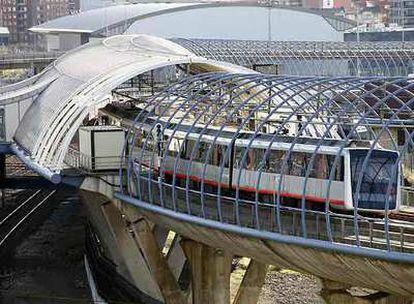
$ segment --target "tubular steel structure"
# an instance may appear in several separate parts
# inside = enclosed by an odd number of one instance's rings
[[[413,72],[414,46],[412,42],[358,42],[294,41],[259,41],[237,40],[191,39],[178,38],[171,40],[200,56],[233,63],[244,66],[255,67],[270,65],[278,65],[277,71],[271,70],[271,72],[285,75],[346,76],[406,76]]]
[[[163,83],[161,92],[150,97],[123,102],[130,108],[121,116],[123,125],[129,123],[128,144],[120,178],[128,182],[120,197],[134,204],[202,225],[310,247],[376,257],[389,260],[414,262],[414,228],[412,215],[401,215],[401,205],[411,205],[411,186],[414,182],[412,151],[414,83],[408,77],[328,77],[280,76],[259,74],[242,67],[201,57],[182,47],[182,41],[195,45],[195,41],[181,40],[180,45],[166,40],[145,35],[117,36],[94,42],[68,53],[35,78],[0,91],[0,101],[5,107],[5,116],[20,112],[20,107],[12,108],[13,103],[22,102],[27,109],[13,137],[15,154],[31,168],[52,181],[59,182],[67,167],[65,162],[80,126],[87,120],[96,116],[99,109],[116,104],[111,93],[137,75],[170,67],[183,72],[184,78],[175,77],[174,84]],[[391,69],[389,58],[402,63],[404,56],[411,58],[409,51],[393,51],[379,55],[361,50],[358,54],[381,63],[376,68],[386,65]],[[327,58],[333,54],[324,50],[309,53]],[[253,50],[259,58],[274,59]],[[250,50],[240,42],[239,49]],[[236,60],[239,53],[233,51],[232,58]],[[234,45],[223,51],[236,49]]]
[[[123,188],[119,198],[143,208],[202,225],[282,242],[397,261],[414,262],[414,247],[411,239],[403,237],[414,231],[413,217],[401,218],[401,206],[409,203],[403,186],[412,184],[413,110],[414,84],[407,78],[380,78],[376,77],[352,78],[294,77],[254,74],[207,73],[186,78],[167,88],[143,104],[136,106],[135,119],[131,116],[123,167],[120,171],[121,180],[126,178],[128,186]]]

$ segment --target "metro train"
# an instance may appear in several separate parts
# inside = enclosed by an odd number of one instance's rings
[[[144,139],[146,142],[145,151],[155,158],[137,158],[137,165],[150,166],[158,175],[163,174],[170,183],[174,174],[176,183],[180,183],[184,186],[187,179],[191,181],[190,186],[198,189],[202,182],[205,186],[205,191],[215,192],[219,186],[228,195],[234,195],[238,190],[239,198],[254,201],[256,193],[261,203],[275,203],[275,197],[279,194],[281,204],[300,206],[303,197],[310,208],[325,207],[326,201],[333,209],[353,210],[355,206],[361,211],[374,212],[399,211],[401,197],[401,165],[399,161],[399,152],[384,149],[378,145],[369,153],[371,142],[358,140],[351,141],[349,145],[341,149],[343,142],[336,139],[324,139],[320,145],[320,138],[302,137],[296,139],[291,136],[262,133],[256,134],[246,131],[240,132],[235,136],[235,130],[225,129],[220,131],[215,127],[194,126],[190,132],[190,125],[159,122],[155,128],[151,128],[156,119],[147,119],[136,132],[137,140],[134,154],[138,156]],[[356,193],[363,164],[369,152],[368,164],[364,168],[359,192]],[[316,151],[311,168],[308,169],[312,156]],[[264,152],[269,148],[268,154]]]

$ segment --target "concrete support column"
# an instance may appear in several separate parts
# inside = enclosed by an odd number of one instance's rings
[[[328,280],[322,280],[322,286],[321,295],[327,304],[411,304],[412,300],[406,298],[401,296],[391,295],[383,292],[379,292],[366,296],[354,296],[347,291],[352,286],[345,284]]]
[[[357,298],[350,295],[347,290],[352,286],[341,283],[329,280],[322,279],[322,285],[321,296],[327,304],[335,303],[339,304],[364,303],[366,302],[353,302],[358,300]]]
[[[156,281],[164,298],[166,304],[185,304],[186,301],[184,296],[178,285],[177,281],[169,268],[168,264],[159,247],[155,236],[153,230],[149,224],[145,219],[141,219],[132,224],[133,230],[140,248],[144,254],[147,263],[153,277]]]
[[[241,284],[234,299],[233,304],[257,304],[261,290],[265,280],[268,269],[268,265],[258,262],[254,260],[251,260],[245,273]]]
[[[233,257],[229,252],[220,249],[212,248],[200,243],[186,239],[181,241],[181,245],[186,255],[191,267],[191,299],[190,303],[197,304],[230,304],[230,283],[231,265]]]
[[[168,261],[169,266],[172,272],[178,281],[180,277],[184,268],[186,261],[186,257],[180,244],[180,239],[181,239],[179,235],[175,235],[174,239],[168,252],[166,257]]]

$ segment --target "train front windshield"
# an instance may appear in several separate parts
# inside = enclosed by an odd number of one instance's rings
[[[398,153],[390,151],[372,150],[366,165],[363,169],[363,164],[366,158],[367,158],[368,150],[350,150],[351,181],[354,205],[357,198],[358,200],[358,209],[369,209],[384,210],[385,208],[387,193],[389,186],[388,209],[395,209],[396,205],[399,166],[397,165]],[[362,179],[358,195],[356,194],[359,177],[362,170],[363,170]]]

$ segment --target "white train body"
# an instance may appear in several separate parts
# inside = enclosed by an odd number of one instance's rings
[[[329,203],[334,209],[353,210],[356,204],[360,211],[374,212],[395,211],[399,210],[401,198],[401,168],[398,151],[384,150],[380,147],[370,150],[370,142],[354,142],[347,147],[342,147],[342,142],[335,139],[297,138],[286,136],[279,136],[275,139],[273,134],[261,134],[252,140],[253,132],[244,132],[235,137],[235,130],[212,128],[205,129],[201,126],[192,127],[190,132],[190,125],[170,123],[168,128],[162,127],[162,140],[157,142],[151,122],[147,124],[139,124],[141,135],[134,148],[134,155],[141,155],[142,142],[146,143],[144,157],[136,158],[136,166],[151,167],[157,174],[172,178],[177,182],[190,181],[209,187],[225,189],[234,195],[238,190],[240,198],[246,195],[254,196],[259,193],[259,202],[274,204],[278,195],[282,200],[286,198],[308,203],[323,204]],[[123,119],[123,124],[128,126],[128,122]],[[335,163],[335,170],[330,171]],[[312,158],[312,166],[308,166]],[[286,160],[287,155],[291,156]]]
[[[164,155],[158,170],[168,175],[175,175],[177,179],[188,179],[197,182],[202,182],[206,185],[227,189],[238,190],[242,193],[258,193],[263,197],[268,196],[267,202],[274,202],[278,193],[281,198],[289,198],[299,200],[303,199],[307,202],[324,204],[328,202],[334,209],[353,210],[354,206],[355,192],[358,186],[359,172],[353,176],[351,171],[351,155],[356,152],[366,155],[370,149],[364,148],[344,148],[340,154],[340,158],[337,162],[342,164],[342,173],[333,173],[333,177],[330,181],[329,175],[325,178],[306,177],[306,172],[301,176],[267,172],[264,168],[260,172],[256,170],[250,170],[246,168],[230,167],[211,164],[194,160],[190,160]],[[372,212],[397,211],[400,205],[401,196],[400,191],[400,175],[399,164],[396,172],[391,172],[394,164],[390,162],[389,172],[395,176],[395,184],[390,187],[388,198],[388,207],[386,207],[386,196],[389,180],[378,181],[374,187],[378,193],[367,192],[366,183],[362,182],[358,194],[358,210]],[[390,153],[395,159],[399,157],[397,152],[375,149],[370,154],[382,154],[388,158]],[[324,154],[321,147],[316,157],[328,155],[336,158],[331,154]],[[300,147],[295,147],[292,152],[300,152]],[[368,163],[365,170],[368,171],[373,169]],[[271,149],[270,153],[284,151]],[[360,156],[362,164],[366,156]],[[372,155],[369,159],[376,157]],[[255,149],[251,148],[254,154]]]

